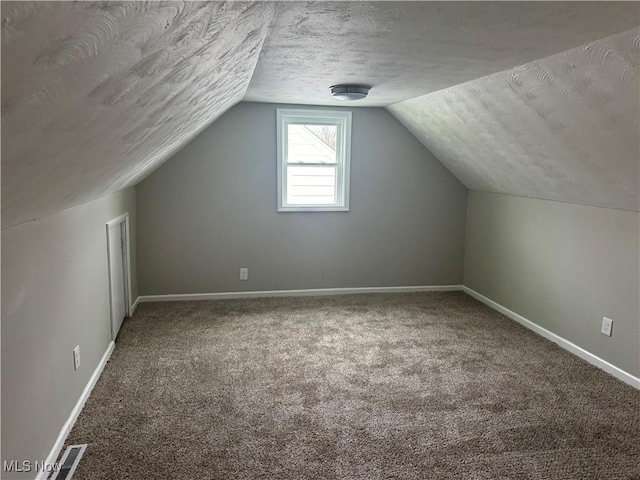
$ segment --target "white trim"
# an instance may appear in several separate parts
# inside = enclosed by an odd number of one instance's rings
[[[129,317],[133,315],[133,311],[132,307],[133,301],[132,295],[131,264],[130,234],[130,227],[129,216],[128,211],[125,215],[124,225],[125,227],[125,238],[126,244],[125,248],[126,258],[126,270],[125,275],[127,283],[127,316]]]
[[[352,121],[352,111],[339,111],[325,110],[295,109],[287,109],[277,108],[276,113],[276,135],[277,179],[277,212],[342,212],[349,211],[350,185],[351,137]],[[286,203],[287,193],[287,184],[286,173],[288,164],[287,139],[287,127],[288,123],[299,123],[336,125],[338,133],[336,155],[336,164],[336,203],[332,205],[290,205]]]
[[[567,340],[536,324],[468,287],[460,285],[443,285],[441,286],[418,286],[335,288],[295,290],[209,293],[201,294],[149,295],[138,297],[132,307],[133,311],[141,302],[207,300],[243,298],[334,295],[373,293],[431,292],[436,291],[462,291],[547,339],[635,388],[640,389],[640,379],[628,373]],[[116,344],[111,341],[61,430],[50,452],[45,461],[48,465],[54,464],[67,437],[74,425],[81,411],[111,355]],[[45,480],[50,472],[42,471],[37,474],[36,480]]]
[[[134,309],[132,297],[131,274],[130,234],[129,214],[126,212],[111,220],[106,223],[107,258],[108,265],[109,297],[110,319],[110,328],[113,328],[111,293],[111,274],[109,248],[109,229],[114,226],[119,224],[124,223],[125,233],[125,248],[123,254],[126,258],[124,259],[125,263],[124,272],[126,285],[125,292],[125,313],[127,317],[132,317]],[[116,339],[112,331],[112,340]]]
[[[271,297],[306,296],[339,295],[373,293],[395,293],[449,291],[463,291],[471,296],[529,329],[555,343],[564,349],[574,354],[635,388],[640,389],[640,379],[593,354],[575,344],[540,326],[466,286],[460,285],[443,285],[439,286],[413,286],[379,287],[337,288],[294,290],[206,293],[192,294],[149,295],[140,296],[136,299],[133,309],[137,307],[139,303],[169,301],[186,301],[232,299]]]
[[[125,238],[126,248],[125,252],[126,260],[125,258],[126,265],[125,280],[127,284],[127,299],[126,303],[127,311],[126,310],[127,316],[132,316],[133,310],[131,284],[130,239],[130,225],[128,212],[126,212],[111,220],[106,223],[107,245],[109,241],[109,228],[117,224],[124,222],[125,230]],[[108,248],[107,250],[107,256],[108,254]]]
[[[477,292],[470,288],[463,286],[463,291],[483,303],[529,329],[538,334],[555,343],[564,349],[583,359],[635,388],[640,389],[640,379],[591,353],[581,347],[546,329]]]
[[[54,465],[68,435],[72,429],[79,415],[103,370],[113,351],[115,346],[114,342],[110,341],[109,345],[81,394],[76,404],[72,410],[67,420],[62,427],[56,440],[50,452],[45,461],[45,464]],[[45,470],[38,473],[35,480],[45,480],[51,472]]]
[[[128,212],[126,212],[111,220],[106,223],[107,227],[110,227],[120,223],[128,219]]]
[[[373,293],[397,293],[420,292],[447,291],[462,291],[463,285],[443,285],[441,286],[412,286],[378,287],[334,288],[290,290],[260,291],[184,294],[152,295],[139,296],[137,301],[141,303],[151,302],[174,301],[212,300],[273,297],[322,296]]]
[[[131,315],[132,317],[137,307],[141,300],[141,298],[142,297],[138,296],[133,304],[131,308]]]

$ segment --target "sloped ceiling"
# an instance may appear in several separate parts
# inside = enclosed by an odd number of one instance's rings
[[[273,8],[270,4],[226,2],[99,2],[2,2],[2,220],[3,228],[89,201],[134,183],[244,96],[254,70],[273,15]]]
[[[388,109],[416,136],[469,188],[539,198],[639,211],[640,155],[640,75],[640,28],[632,30],[477,80],[393,105]]]
[[[585,203],[628,208],[638,196],[629,178],[633,177],[632,152],[637,152],[637,109],[637,93],[631,90],[637,79],[637,44],[612,46],[612,53],[601,52],[602,69],[571,74],[560,67],[540,77],[543,87],[522,87],[540,72],[524,70],[516,81],[475,79],[636,27],[639,15],[637,2],[102,2],[2,2],[2,224],[5,228],[77,205],[136,183],[239,100],[334,104],[326,89],[333,83],[355,81],[373,84],[372,96],[360,106],[383,106],[415,97],[390,109],[470,187],[557,198]],[[621,54],[632,67],[618,78],[606,71]],[[459,110],[464,104],[486,122],[481,129]],[[479,132],[491,138],[496,155],[471,138]],[[509,157],[510,177],[499,170],[513,151],[519,160]],[[595,160],[604,155],[615,158],[605,165]],[[428,120],[433,101],[440,113]],[[559,95],[565,109],[556,109],[555,95]],[[584,105],[577,99],[592,87]],[[482,157],[482,168],[468,159]],[[623,193],[598,193],[615,187]],[[471,100],[485,102],[475,111]],[[504,127],[503,116],[515,123]],[[514,97],[518,106],[504,105]],[[598,90],[601,81],[611,90]],[[537,112],[519,114],[515,108]],[[537,145],[553,141],[553,147]]]

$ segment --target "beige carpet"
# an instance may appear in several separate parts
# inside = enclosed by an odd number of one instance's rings
[[[73,479],[526,479],[609,479],[640,478],[640,393],[460,292],[415,294],[393,294],[141,304],[133,318],[125,321],[111,359],[66,443],[89,443]]]

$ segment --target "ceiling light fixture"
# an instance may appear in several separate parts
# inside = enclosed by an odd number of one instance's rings
[[[351,101],[363,99],[367,96],[371,88],[372,87],[364,85],[346,84],[339,85],[330,86],[330,90],[333,97],[338,100],[342,100]]]

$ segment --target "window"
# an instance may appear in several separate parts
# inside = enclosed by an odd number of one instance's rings
[[[349,211],[349,168],[350,152],[351,112],[343,112],[316,110],[277,109],[277,191],[279,212],[296,211]]]

